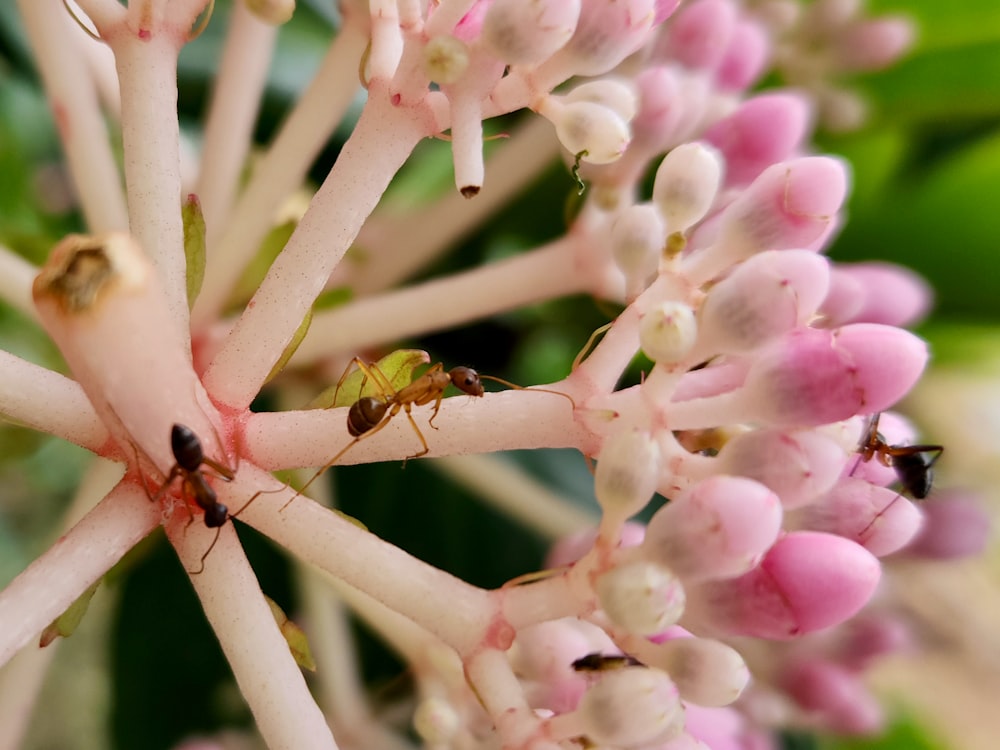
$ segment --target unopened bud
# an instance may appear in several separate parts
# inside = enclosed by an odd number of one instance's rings
[[[595,164],[605,164],[618,160],[628,145],[630,136],[627,124],[610,108],[590,102],[569,102],[555,111],[555,117],[551,118],[555,124],[557,137],[566,149],[574,155],[581,154],[584,162]],[[549,111],[542,110],[542,115],[549,116]]]
[[[698,327],[693,310],[683,302],[667,301],[648,311],[641,319],[639,332],[640,344],[643,351],[650,359],[659,364],[671,365],[680,361],[692,350],[697,338]]]
[[[467,69],[469,64],[469,56],[467,47],[464,42],[450,35],[440,35],[429,40],[423,50],[424,69],[429,79],[440,85],[447,85],[457,82]]]
[[[616,567],[600,576],[594,587],[602,608],[610,619],[616,624],[632,633],[640,635],[653,635],[661,632],[678,621],[683,613],[685,604],[685,593],[680,581],[669,569],[656,563],[640,561]]]
[[[659,670],[639,667],[630,667],[603,673],[601,677],[582,697],[577,710],[589,741],[616,747],[644,746],[667,734],[675,725],[679,730],[683,721],[683,708],[676,688],[667,674]]]
[[[635,116],[638,104],[635,92],[631,86],[621,80],[611,79],[606,78],[581,84],[565,95],[566,103],[586,101],[601,105],[612,110],[625,122],[630,122]]]
[[[482,29],[482,40],[498,58],[512,65],[532,65],[542,62],[566,44],[573,35],[580,13],[580,0],[494,0],[486,14]]]
[[[611,252],[616,263],[625,275],[628,281],[645,283],[657,270],[660,251],[663,247],[666,239],[665,225],[657,210],[650,204],[632,205],[623,211],[615,220],[611,230]]]
[[[625,430],[608,437],[602,447],[595,472],[595,493],[604,513],[623,520],[643,509],[652,497],[660,478],[661,455],[658,444],[648,432],[636,430]]]
[[[654,180],[653,201],[666,221],[669,232],[683,232],[702,219],[711,207],[715,199],[722,178],[723,162],[715,149],[700,143],[688,143],[677,147],[665,156],[658,169]]]

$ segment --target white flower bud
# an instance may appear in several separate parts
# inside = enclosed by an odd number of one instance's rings
[[[638,104],[636,94],[632,86],[622,80],[606,78],[581,84],[565,95],[566,103],[588,101],[612,109],[624,122],[629,122],[635,117]]]
[[[722,158],[715,149],[701,143],[687,143],[677,147],[665,156],[655,175],[652,199],[666,221],[669,232],[683,232],[702,219],[712,206],[721,183],[723,164]]]
[[[670,674],[684,700],[708,707],[718,707],[728,705],[738,698],[749,682],[750,678],[749,670],[741,655],[733,648],[719,641],[700,637],[683,637],[669,640],[656,646],[654,651],[645,655],[646,665],[660,669]]]
[[[697,339],[698,327],[694,313],[690,306],[676,301],[667,301],[646,312],[640,322],[639,335],[641,348],[650,359],[660,364],[670,365],[681,361],[692,349]]]
[[[469,53],[465,43],[451,35],[439,35],[429,40],[423,50],[423,58],[424,70],[429,79],[440,85],[446,85],[454,83],[459,80],[469,66]]]
[[[565,148],[574,155],[583,153],[582,161],[594,164],[606,164],[617,160],[625,150],[630,140],[629,126],[612,109],[592,102],[571,102],[559,108],[553,120],[558,138]]]
[[[640,635],[656,635],[677,622],[683,613],[685,604],[685,594],[681,583],[671,571],[665,567],[652,562],[640,561],[616,567],[600,576],[596,582],[595,588],[601,607],[613,622],[628,631]]]
[[[486,14],[480,38],[498,58],[510,64],[533,65],[544,61],[567,43],[575,31],[581,8],[580,0],[494,0]]]
[[[431,697],[418,704],[413,716],[413,723],[415,731],[428,745],[448,745],[460,727],[461,721],[456,709],[447,701],[438,697]]]
[[[627,429],[612,435],[605,440],[600,452],[595,473],[595,493],[604,513],[623,520],[643,509],[653,495],[660,479],[661,456],[658,444],[648,432]]]
[[[652,743],[676,728],[683,726],[683,708],[676,689],[667,674],[659,670],[640,667],[629,667],[603,673],[600,679],[583,694],[577,710],[587,741],[617,747],[632,747]]]

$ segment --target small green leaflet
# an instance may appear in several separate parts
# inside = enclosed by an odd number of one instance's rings
[[[312,402],[311,408],[329,408],[352,405],[362,396],[386,397],[384,390],[367,378],[362,370],[356,368],[339,384],[326,389]],[[384,375],[395,392],[412,382],[414,369],[429,362],[430,358],[426,351],[421,350],[402,349],[393,352],[369,366]]]

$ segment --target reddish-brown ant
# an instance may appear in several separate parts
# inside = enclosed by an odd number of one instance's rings
[[[880,413],[875,413],[870,419],[864,435],[858,447],[859,463],[875,459],[884,466],[892,468],[903,490],[915,499],[920,500],[927,497],[931,490],[933,482],[933,467],[944,451],[944,446],[931,444],[909,445],[890,445],[878,430]],[[883,515],[899,496],[898,494],[886,507],[882,509],[861,533],[863,534]]]
[[[217,542],[223,526],[228,518],[236,517],[249,503],[234,514],[230,515],[227,506],[218,501],[217,494],[209,484],[201,468],[204,465],[212,469],[219,478],[227,482],[232,481],[235,475],[231,469],[204,455],[200,439],[189,427],[181,424],[174,424],[171,429],[171,448],[176,462],[167,475],[163,484],[155,494],[150,496],[150,501],[160,500],[168,490],[174,479],[181,477],[182,496],[190,498],[204,511],[204,522],[207,528],[216,528],[217,532],[211,544],[201,558],[198,571],[187,571],[193,575],[200,574],[204,569],[205,560]],[[192,514],[191,521],[195,520]]]
[[[348,408],[347,429],[353,439],[310,478],[302,488],[283,506],[282,510],[298,497],[321,475],[360,441],[379,432],[403,409],[423,448],[403,461],[424,456],[430,449],[424,436],[412,415],[412,407],[435,403],[428,423],[433,429],[438,429],[433,423],[439,411],[446,389],[450,384],[472,397],[483,397],[484,391],[481,380],[494,381],[515,389],[558,394],[570,400],[575,409],[575,402],[568,394],[542,389],[525,389],[501,378],[479,374],[472,368],[461,366],[445,371],[442,363],[437,363],[403,388],[396,390],[389,379],[375,363],[367,363],[356,357],[351,361],[363,374],[361,393],[369,380],[380,393],[380,397],[362,395]],[[337,385],[336,392],[341,388],[352,371],[349,364]]]

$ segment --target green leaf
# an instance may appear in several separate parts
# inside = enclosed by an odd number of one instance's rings
[[[310,408],[330,408],[351,405],[366,395],[384,399],[388,396],[382,384],[387,380],[393,391],[397,391],[412,382],[415,368],[428,363],[430,359],[426,351],[419,350],[401,349],[393,352],[374,363],[368,363],[367,368],[378,373],[375,377],[381,382],[377,382],[360,368],[356,368],[342,378],[340,383],[325,390],[311,403]]]
[[[289,647],[291,653],[296,663],[300,668],[315,672],[316,665],[311,653],[307,637],[304,632],[297,624],[290,620],[281,608],[270,598],[265,595],[265,599],[270,607],[273,617]]]
[[[312,321],[313,315],[311,307],[305,317],[286,346],[281,355],[272,368],[265,380],[265,384],[269,382],[281,372],[287,364],[301,343],[308,331]]]
[[[182,205],[182,215],[186,269],[187,293],[189,309],[193,307],[203,281],[206,262],[206,226],[199,199],[196,194],[190,193]]]
[[[46,647],[58,637],[68,637],[73,634],[85,615],[90,603],[102,580],[98,579],[94,584],[85,591],[69,606],[65,612],[58,617],[47,627],[42,632],[39,643],[39,647]]]

